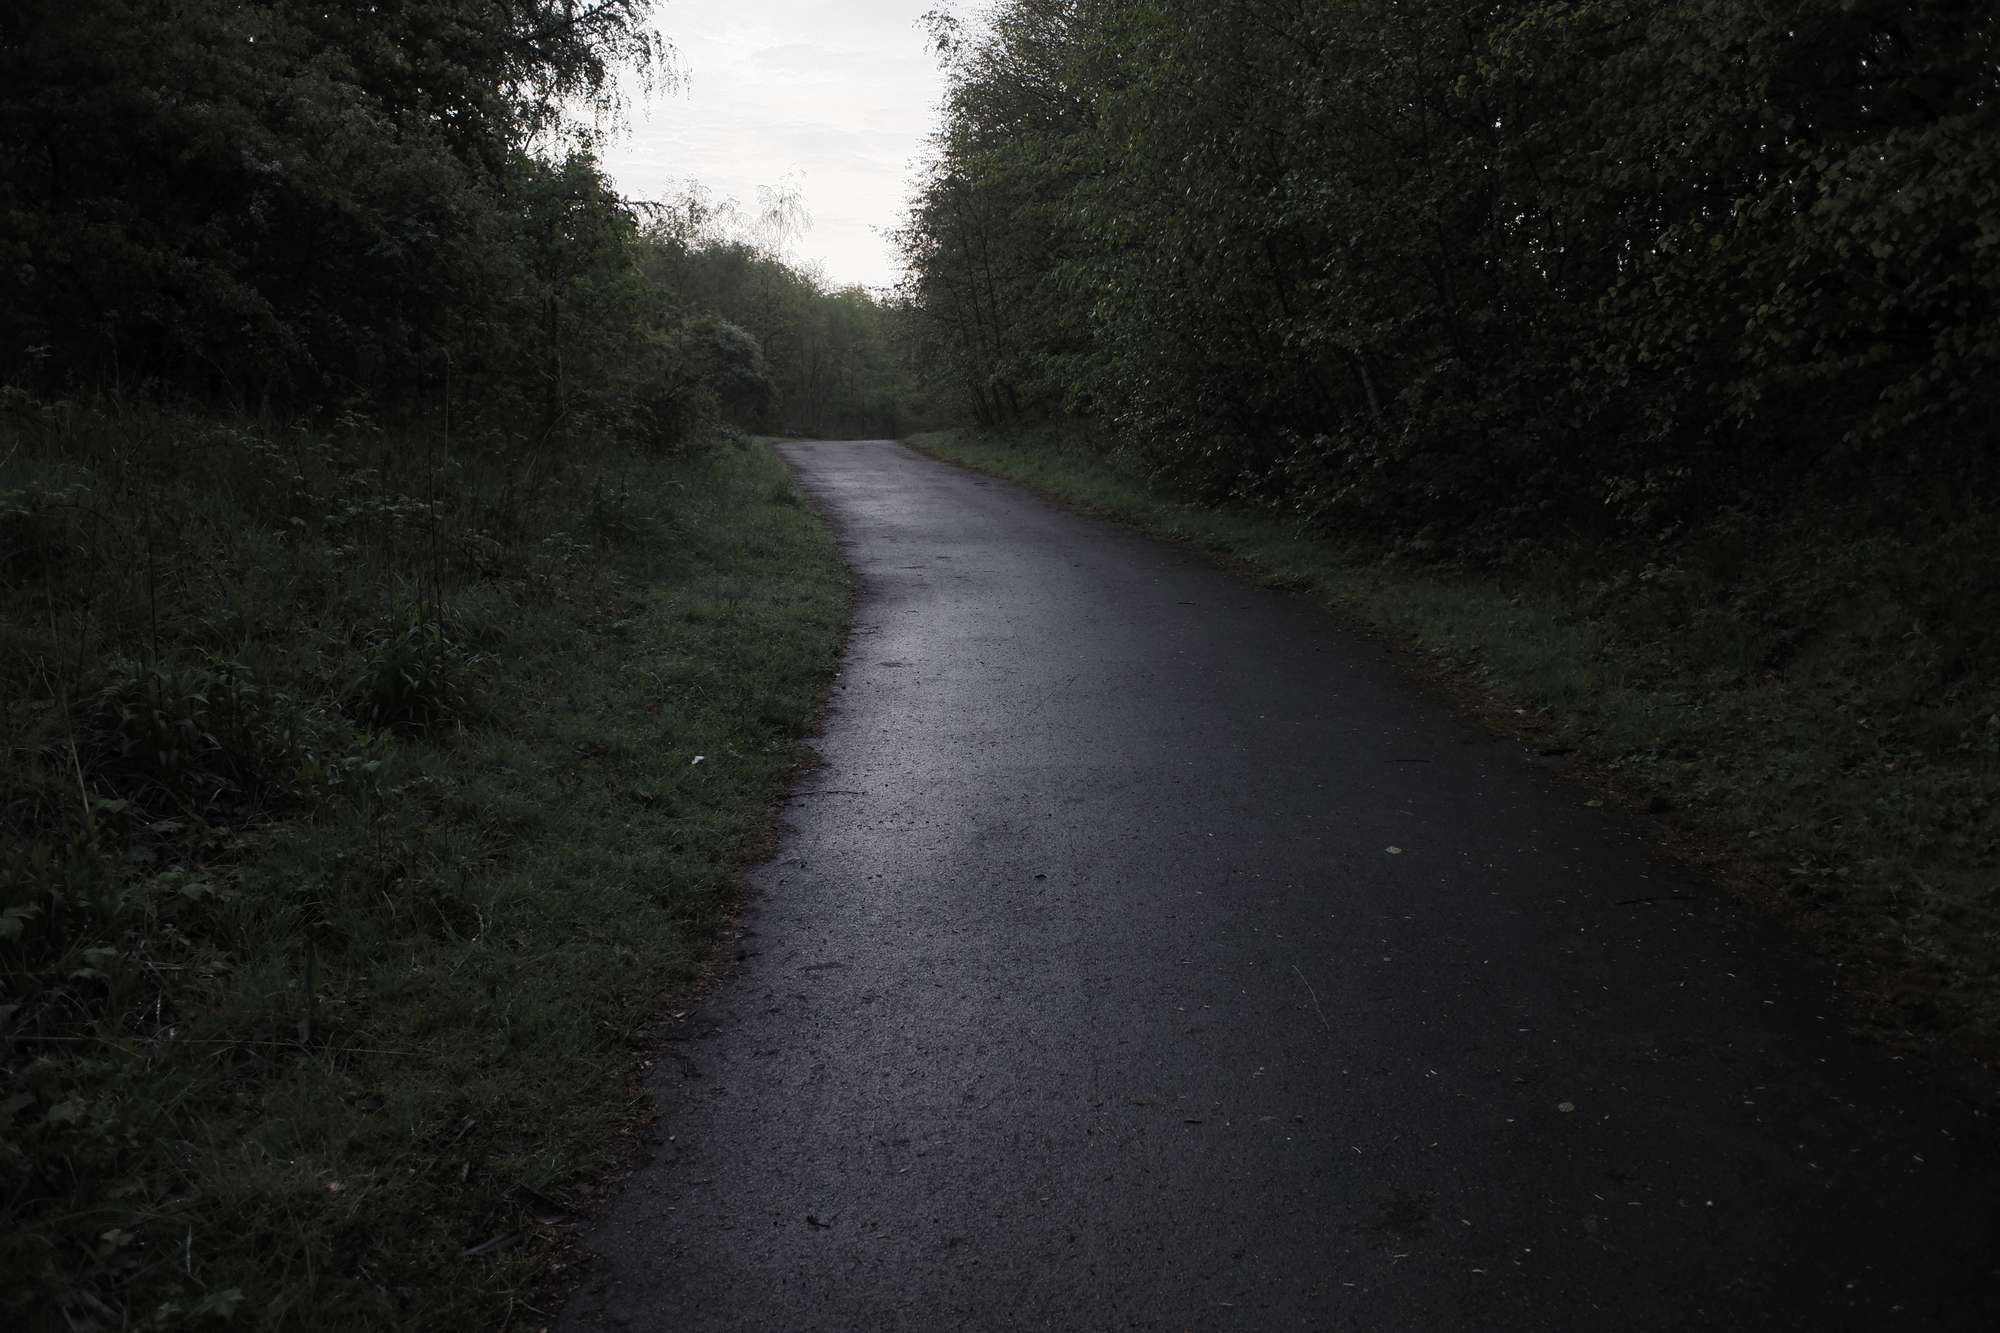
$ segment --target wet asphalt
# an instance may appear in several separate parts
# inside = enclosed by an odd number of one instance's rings
[[[559,1323],[564,1329],[1867,1329],[1998,1326],[1994,1165],[1973,1110],[1907,1062],[1852,1038],[1830,974],[1777,927],[1651,850],[1647,820],[1598,808],[1548,760],[1481,729],[1400,676],[1388,652],[1292,595],[1258,588],[1187,554],[884,442],[787,445],[785,455],[835,526],[859,580],[856,628],[812,771],[785,806],[780,851],[755,873],[726,975],[667,1035],[653,1160],[630,1177],[589,1243],[599,1256]]]

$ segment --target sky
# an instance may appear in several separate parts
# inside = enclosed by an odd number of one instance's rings
[[[683,85],[632,105],[629,130],[604,150],[604,163],[623,194],[633,198],[669,198],[693,182],[754,212],[760,187],[777,186],[789,175],[800,185],[813,226],[791,249],[794,259],[817,262],[834,285],[889,286],[901,273],[884,233],[901,222],[913,162],[931,125],[943,84],[916,20],[939,0],[662,0],[654,22],[674,45]]]

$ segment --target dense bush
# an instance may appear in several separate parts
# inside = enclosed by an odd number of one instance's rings
[[[936,31],[954,80],[932,161],[903,235],[911,299],[969,410],[988,422],[1067,408],[1117,428],[1117,440],[1193,491],[1242,494],[1287,505],[1322,527],[1439,553],[1498,559],[1520,543],[1659,536],[1740,506],[1761,513],[1865,486],[1905,518],[1992,488],[1991,427],[2000,380],[2000,16],[1975,0],[1673,0],[1311,4],[1288,0],[1010,0],[976,38],[946,21]]]
[[[604,239],[631,225],[574,128],[559,124],[558,108],[604,101],[619,65],[654,66],[662,52],[640,0],[616,0],[582,9],[564,0],[429,0],[359,11],[291,2],[246,7],[209,0],[22,0],[0,17],[0,380],[43,389],[149,386],[206,401],[307,406],[359,390],[404,397],[438,385],[444,365],[557,356],[563,305],[597,298]],[[534,156],[519,147],[539,132],[571,147]]]

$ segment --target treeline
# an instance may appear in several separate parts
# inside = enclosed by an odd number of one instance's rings
[[[706,313],[695,318],[702,337],[740,345],[747,335],[757,352],[726,375],[722,395],[731,415],[786,434],[817,436],[896,436],[937,416],[931,397],[908,373],[896,330],[906,313],[859,286],[829,287],[813,270],[783,258],[784,219],[758,218],[745,225],[730,204],[715,206],[696,193],[657,213],[645,234],[644,265],[655,289],[679,293],[688,309]],[[797,215],[797,202],[780,189],[764,212]]]
[[[671,49],[649,25],[651,0],[393,0],[368,4],[194,0],[17,0],[0,11],[0,383],[48,400],[83,393],[136,395],[185,407],[293,414],[356,409],[392,414],[449,409],[464,428],[534,442],[602,436],[682,440],[726,414],[745,426],[812,430],[892,423],[898,397],[883,308],[862,291],[836,291],[765,249],[690,223],[691,209],[622,199],[594,154],[600,125],[615,120],[620,71],[671,85]]]
[[[1074,413],[1107,427],[1106,438],[1196,491],[1281,504],[1321,528],[1477,560],[1502,557],[1519,544],[1656,535],[1720,514],[1865,493],[1894,513],[1936,513],[1991,491],[2000,354],[2000,17],[1986,0],[1552,0],[1503,5],[1484,0],[1237,0],[1005,0],[976,31],[933,18],[952,83],[932,160],[902,235],[911,300],[966,411],[987,423]]]

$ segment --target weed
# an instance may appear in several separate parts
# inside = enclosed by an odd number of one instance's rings
[[[348,689],[349,706],[366,722],[411,733],[426,731],[447,723],[468,721],[478,716],[486,690],[486,669],[490,660],[460,645],[447,625],[423,619],[372,633],[361,670]]]

